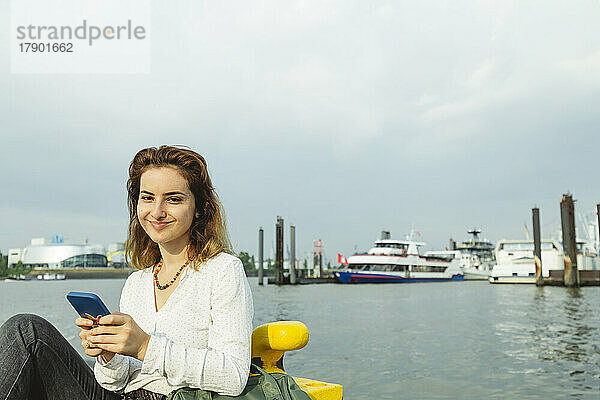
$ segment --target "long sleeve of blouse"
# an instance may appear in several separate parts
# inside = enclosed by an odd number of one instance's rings
[[[107,364],[98,359],[95,368],[96,379],[105,388],[115,391],[123,389],[127,392],[140,388],[166,394],[180,387],[194,387],[232,396],[238,395],[244,388],[248,377],[250,362],[250,342],[253,312],[251,293],[241,262],[235,257],[223,253],[199,266],[198,272],[188,268],[182,275],[178,286],[160,310],[155,309],[152,275],[151,271],[137,271],[128,278],[121,297],[121,311],[131,315],[141,328],[152,336],[143,362],[126,356],[117,355]]]
[[[97,357],[94,367],[94,373],[96,379],[100,385],[109,390],[116,392],[121,392],[126,386],[129,380],[130,372],[141,369],[142,361],[131,357],[119,354],[115,354],[107,364],[101,357]],[[128,279],[123,289],[120,301],[119,310],[124,313],[128,314],[127,303],[124,302],[125,296],[123,295],[127,287]]]

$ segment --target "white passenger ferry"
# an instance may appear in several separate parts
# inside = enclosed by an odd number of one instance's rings
[[[375,247],[370,249],[367,253],[354,255],[349,257],[347,267],[334,272],[334,276],[342,283],[398,283],[421,282],[460,281],[464,279],[459,260],[449,257],[423,256],[419,254],[419,248],[426,243],[416,242],[410,239],[405,240],[383,239],[375,242]]]

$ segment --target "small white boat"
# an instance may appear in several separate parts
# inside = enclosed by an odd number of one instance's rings
[[[535,279],[534,246],[533,240],[503,240],[498,241],[495,249],[496,259],[496,264],[493,268],[489,280],[490,283],[535,283]],[[564,260],[562,248],[558,242],[554,240],[549,239],[541,241],[541,251],[542,273],[542,277],[549,277],[549,270],[560,270],[564,269]]]
[[[65,280],[66,278],[65,274],[57,273],[43,273],[45,274],[41,274],[37,275],[37,280],[41,280],[45,281],[52,280]]]
[[[5,279],[5,282],[12,282],[30,280],[34,280],[34,278],[28,275],[21,274],[19,275],[11,275]]]

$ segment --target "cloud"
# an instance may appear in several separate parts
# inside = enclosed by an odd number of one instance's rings
[[[595,87],[600,86],[600,50],[598,50],[587,54],[581,57],[562,60],[558,61],[556,66],[557,72],[562,73],[569,77],[570,82],[576,82],[580,85],[588,85],[594,88]]]

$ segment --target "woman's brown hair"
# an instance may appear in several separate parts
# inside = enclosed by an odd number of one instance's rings
[[[194,268],[218,254],[222,252],[232,253],[231,246],[227,233],[223,209],[209,177],[206,161],[201,155],[187,148],[176,147],[163,145],[157,148],[153,147],[140,150],[134,157],[129,168],[129,178],[127,184],[129,212],[130,216],[127,240],[125,246],[126,261],[141,270],[154,265],[160,261],[161,255],[157,243],[153,242],[141,226],[137,216],[137,208],[139,197],[141,176],[147,169],[161,167],[171,167],[177,169],[187,181],[190,189],[195,198],[195,209],[199,216],[195,217],[190,228],[190,245],[188,249],[188,256],[193,262]]]

